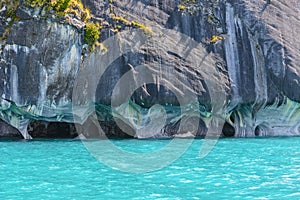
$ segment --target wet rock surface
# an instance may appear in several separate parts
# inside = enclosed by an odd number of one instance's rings
[[[0,123],[0,138],[22,138],[22,136],[20,132],[15,128],[5,122],[1,120]]]

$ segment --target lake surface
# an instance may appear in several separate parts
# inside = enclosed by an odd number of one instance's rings
[[[220,139],[211,153],[201,160],[198,156],[200,147],[204,140],[194,140],[189,149],[176,161],[162,169],[152,172],[139,174],[127,173],[112,169],[100,162],[92,156],[81,141],[64,140],[0,141],[0,199],[134,199],[271,199],[300,199],[300,137],[284,137],[282,138]],[[114,144],[124,150],[138,153],[156,150],[162,148],[170,142],[169,140],[112,140]]]

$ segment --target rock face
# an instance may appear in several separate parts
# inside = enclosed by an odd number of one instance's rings
[[[0,121],[0,127],[1,137],[8,138],[14,137],[15,138],[22,138],[22,136],[18,130],[10,125],[2,121]]]
[[[298,12],[300,4],[296,1],[230,0],[199,1],[194,13],[183,13],[178,10],[179,1],[142,1],[128,0],[109,2],[85,0],[81,1],[91,9],[95,21],[117,25],[109,16],[113,14],[152,28],[152,33],[145,33],[142,28],[124,27],[116,34],[113,26],[107,26],[101,30],[101,41],[107,50],[88,51],[83,41],[83,30],[51,18],[44,18],[21,7],[16,14],[20,19],[14,22],[6,39],[2,43],[0,58],[0,91],[1,95],[0,118],[19,130],[26,139],[33,137],[60,137],[54,133],[61,133],[61,137],[74,137],[78,134],[83,134],[88,137],[146,137],[204,136],[212,130],[226,136],[244,137],[259,136],[300,135],[300,91],[300,42],[297,35],[300,30],[300,20]],[[7,125],[1,122],[0,136],[17,136],[16,131],[3,131]],[[5,18],[2,10],[0,32],[5,30]],[[103,131],[99,133],[100,126]],[[219,120],[215,121],[216,115]]]

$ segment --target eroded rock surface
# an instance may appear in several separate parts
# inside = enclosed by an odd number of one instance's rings
[[[211,123],[216,114],[224,120],[216,130],[226,136],[246,137],[255,136],[299,135],[300,111],[299,107],[300,97],[299,89],[300,73],[300,43],[298,35],[300,27],[299,11],[300,5],[296,0],[286,1],[240,0],[234,1],[228,0],[202,1],[195,13],[183,13],[178,10],[179,1],[142,1],[128,0],[108,2],[86,0],[82,2],[91,9],[94,21],[102,22],[101,40],[106,49],[89,52],[83,42],[83,29],[51,18],[35,16],[24,8],[18,10],[19,19],[12,26],[2,47],[0,58],[1,118],[20,131],[25,138],[31,138],[27,130],[35,137],[53,137],[53,126],[70,133],[65,137],[72,137],[81,134],[96,138],[99,127],[103,128],[103,134],[112,137],[171,137],[181,135],[205,136],[217,124]],[[141,30],[128,26],[121,27],[118,34],[110,24],[115,24],[109,16],[113,13],[130,21],[135,21],[152,28],[152,34],[146,34]],[[33,122],[77,124],[74,131],[74,125],[52,125],[51,131],[31,131],[35,126],[27,126]],[[5,18],[2,12],[0,33],[5,30]]]

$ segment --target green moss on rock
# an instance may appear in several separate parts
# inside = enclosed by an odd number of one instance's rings
[[[100,36],[100,28],[101,28],[99,24],[91,23],[87,23],[85,29],[84,38],[84,42],[88,44],[91,48],[92,49],[94,49],[95,45],[98,40]]]

